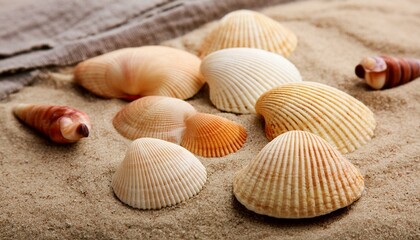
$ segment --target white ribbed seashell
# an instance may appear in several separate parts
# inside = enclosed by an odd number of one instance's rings
[[[280,218],[309,218],[326,214],[349,205],[361,197],[364,187],[364,180],[359,171],[333,147],[323,139],[311,133],[302,131],[290,131],[279,136],[265,146],[255,158],[243,169],[234,176],[233,191],[237,199],[247,208],[257,213]]]
[[[230,13],[223,17],[217,25],[206,37],[198,50],[200,58],[202,58],[214,51],[227,48],[236,48],[240,47],[247,48],[255,48],[262,49],[279,54],[286,57],[290,55],[291,52],[293,52],[297,45],[297,37],[293,32],[278,22],[258,12],[247,10],[238,10]]]
[[[265,92],[284,83],[302,81],[301,75],[296,67],[292,63],[282,56],[261,49],[241,48],[230,48],[214,52],[204,58],[200,68],[205,80],[208,84],[210,89],[210,99],[215,106],[220,110],[237,113],[255,113],[254,105],[259,97]]]
[[[259,98],[256,104],[256,111],[264,117],[266,137],[270,140],[287,131],[294,130],[302,130],[311,132],[323,138],[336,147],[342,153],[352,152],[369,141],[373,135],[376,124],[372,111],[361,102],[344,92],[332,87],[320,83],[306,82],[292,83],[284,84],[265,93]]]
[[[206,181],[207,175],[205,168],[197,158],[191,153],[182,147],[172,143],[157,139],[149,138],[141,138],[134,141],[130,146],[124,159],[113,176],[112,183],[112,187],[117,197],[123,202],[132,207],[142,209],[158,209],[185,201],[200,192]]]

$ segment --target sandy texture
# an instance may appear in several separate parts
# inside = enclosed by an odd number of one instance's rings
[[[111,124],[112,117],[127,102],[100,99],[71,83],[41,79],[34,84],[0,102],[0,228],[0,238],[98,238],[102,239],[125,238],[145,238],[162,239],[167,238],[230,239],[246,238],[259,239],[420,239],[419,187],[420,137],[420,80],[393,89],[382,91],[371,91],[354,76],[354,67],[363,56],[387,53],[392,55],[420,57],[420,7],[417,0],[385,1],[381,0],[363,1],[308,1],[276,6],[262,11],[280,21],[296,32],[299,39],[298,47],[290,58],[301,72],[304,79],[325,83],[338,88],[356,97],[373,110],[378,123],[373,140],[369,144],[345,156],[360,169],[365,178],[366,190],[362,198],[350,207],[325,216],[306,220],[285,220],[266,217],[249,212],[234,199],[232,192],[232,180],[235,172],[242,168],[268,142],[264,135],[261,119],[255,115],[237,115],[220,112],[210,104],[207,87],[189,101],[200,111],[222,116],[243,124],[248,132],[248,139],[244,147],[236,153],[222,158],[199,158],[208,170],[208,182],[197,196],[184,203],[157,211],[143,211],[130,208],[120,202],[113,194],[110,184],[113,173],[125,154],[129,141],[118,134]],[[49,103],[73,106],[88,113],[92,118],[94,130],[89,138],[71,146],[58,146],[41,137],[17,121],[11,113],[11,107],[20,102]],[[193,51],[214,22],[187,35],[163,44]]]

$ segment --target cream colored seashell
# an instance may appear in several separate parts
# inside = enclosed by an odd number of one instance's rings
[[[157,138],[179,144],[196,154],[206,157],[220,157],[235,152],[242,147],[246,140],[246,132],[243,126],[227,119],[209,114],[199,113],[187,102],[174,98],[159,96],[149,96],[137,100],[130,103],[117,113],[113,120],[113,124],[116,130],[122,135],[130,139],[134,139],[142,137],[150,137]]]
[[[159,46],[145,46],[136,48],[127,48],[111,52],[79,63],[75,68],[74,77],[75,82],[97,95],[107,98],[121,98],[129,100],[133,100],[143,96],[155,95],[175,97],[175,98],[186,99],[195,95],[204,84],[199,68],[201,62],[199,58],[187,52],[169,47]]]
[[[367,106],[351,96],[337,89],[320,83],[310,82],[302,82],[298,83],[290,83],[284,84],[265,93],[259,98],[256,104],[256,111],[263,116],[265,123],[265,130],[267,138],[271,140],[277,136],[287,131],[294,130],[302,130],[311,132],[323,138],[336,147],[342,153],[352,152],[369,141],[373,135],[376,124],[373,114]]]
[[[120,110],[115,116],[113,120],[113,125],[118,132],[125,137],[132,139],[143,137],[157,138],[175,143],[180,144],[182,136],[185,130],[185,120],[190,116],[197,113],[193,106],[186,102],[180,99],[158,96],[147,96],[130,103]]]
[[[234,176],[233,191],[236,197],[246,208],[257,213],[279,218],[309,218],[326,214],[349,205],[361,197],[364,187],[364,179],[358,170],[333,147],[323,139],[311,133],[302,131],[290,131],[277,137],[265,146],[255,158],[243,169]]]
[[[142,209],[159,209],[165,207],[174,205],[187,200],[200,192],[206,181],[207,175],[205,168],[195,156],[185,149],[175,144],[158,139],[148,138],[142,138],[134,141],[130,146],[124,159],[114,174],[112,181],[112,187],[116,196],[123,202],[132,207]]]
[[[210,99],[215,106],[220,110],[237,113],[255,113],[254,105],[259,97],[265,92],[272,88],[288,82],[298,82],[303,80],[296,66],[285,58],[277,54],[258,49],[242,48],[231,48],[217,51],[212,53],[203,59],[202,63],[200,68],[205,80],[208,84],[210,89]]]
[[[54,142],[63,144],[66,143],[73,143],[78,141],[83,138],[88,137],[91,129],[91,125],[90,120],[87,114],[76,109],[66,106],[59,106],[39,104],[18,104],[12,109],[15,116],[26,124],[32,127],[44,135],[49,137]]]
[[[223,17],[218,24],[205,38],[199,49],[198,48],[199,56],[202,58],[210,53],[221,49],[242,47],[247,48],[257,48],[280,54],[286,57],[297,47],[297,37],[292,31],[283,26],[278,22],[260,13],[248,10],[239,10],[230,13]]]

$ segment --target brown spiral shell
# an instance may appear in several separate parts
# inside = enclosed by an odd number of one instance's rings
[[[366,57],[356,66],[355,71],[356,75],[360,78],[365,79],[368,85],[375,89],[381,89],[392,88],[404,84],[413,80],[420,76],[420,59],[399,58],[390,56],[375,56],[373,57]]]
[[[40,105],[30,104],[19,104],[13,108],[13,112],[17,118],[38,131],[47,136],[53,141],[57,143],[69,143],[76,142],[82,138],[88,137],[91,126],[90,120],[87,114],[75,109],[65,106]]]

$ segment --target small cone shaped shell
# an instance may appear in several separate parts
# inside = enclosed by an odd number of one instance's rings
[[[197,93],[204,83],[199,68],[201,62],[199,58],[187,52],[172,48],[161,46],[145,46],[137,48],[128,48],[115,51],[84,61],[76,66],[75,73],[75,81],[88,90],[99,96],[107,98],[123,98],[129,100],[133,100],[140,97],[153,95],[168,96],[176,98],[185,99],[189,98]]]
[[[245,142],[247,134],[243,126],[227,119],[214,115],[201,113],[197,113],[186,120],[186,130],[182,138],[181,146],[182,146],[194,153],[206,157],[220,157],[235,152],[241,148]]]
[[[142,137],[146,137],[157,138],[179,144],[185,128],[185,119],[195,113],[197,111],[188,103],[179,99],[159,96],[147,96],[130,103],[117,113],[113,120],[113,124],[116,130],[122,135],[130,139],[134,139]]]
[[[290,131],[279,136],[265,146],[255,158],[243,169],[234,176],[233,191],[236,197],[246,208],[257,213],[279,218],[309,218],[326,214],[349,205],[361,197],[364,186],[364,179],[358,170],[333,147],[321,138],[308,132],[300,131]]]
[[[262,49],[279,54],[286,57],[296,48],[297,42],[297,37],[292,31],[284,27],[278,22],[262,14],[248,10],[239,10],[230,13],[223,17],[220,22],[208,35],[204,40],[198,51],[200,56],[202,58],[214,51],[227,48],[257,48]]]
[[[355,71],[356,75],[360,78],[365,79],[367,84],[373,88],[378,90],[381,89],[392,88],[404,84],[420,77],[420,59],[399,58],[388,56],[375,56],[373,57],[367,57],[362,60],[360,64],[356,66]]]
[[[157,139],[149,138],[142,138],[134,141],[130,146],[124,159],[113,176],[112,183],[112,187],[116,196],[123,202],[132,207],[142,209],[159,209],[167,206],[171,206],[187,200],[198,193],[202,188],[206,181],[207,176],[205,168],[195,156],[185,149],[172,143]]]
[[[65,106],[58,106],[38,104],[18,104],[12,109],[15,116],[25,123],[51,139],[53,141],[57,143],[71,143],[79,141],[81,138],[88,137],[91,127],[90,119],[85,113],[73,108]]]
[[[213,104],[220,110],[237,113],[255,113],[254,105],[259,97],[265,92],[272,88],[288,82],[298,82],[302,81],[300,74],[296,67],[285,58],[277,54],[258,49],[242,48],[231,48],[217,51],[212,53],[203,59],[201,66],[201,71],[210,89],[210,98]]]
[[[259,98],[256,104],[256,111],[263,116],[265,123],[265,130],[267,138],[271,140],[277,136],[287,131],[296,130],[302,130],[311,132],[323,138],[336,147],[343,153],[352,152],[369,141],[373,135],[376,124],[373,113],[361,102],[349,95],[337,89],[323,84],[311,82],[302,82],[298,83],[290,83],[284,84],[265,93]]]

